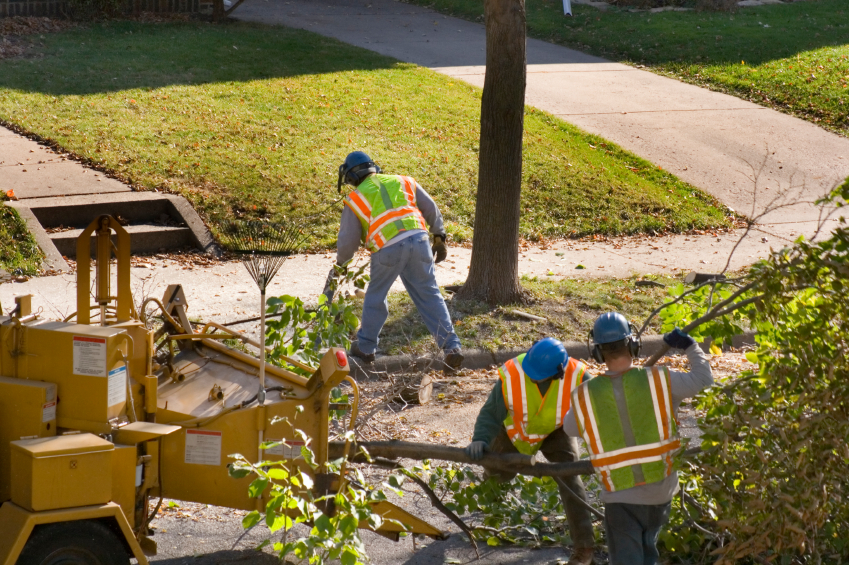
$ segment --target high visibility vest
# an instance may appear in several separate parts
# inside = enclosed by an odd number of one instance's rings
[[[666,367],[651,367],[646,369],[632,368],[620,377],[613,378],[602,376],[594,378],[577,387],[572,393],[572,401],[578,425],[590,453],[590,460],[596,472],[600,474],[605,490],[612,492],[661,481],[675,471],[675,456],[681,447],[672,401],[669,371]]]
[[[565,378],[552,381],[545,395],[541,395],[538,385],[526,375],[522,368],[522,362],[526,354],[522,354],[506,362],[499,370],[503,394],[508,413],[504,423],[509,438],[518,451],[526,455],[534,455],[541,447],[546,437],[562,426],[563,418],[570,408],[571,391],[582,382],[586,371],[586,364],[570,358],[565,369]]]
[[[345,198],[345,204],[354,212],[361,222],[366,248],[373,252],[379,251],[390,239],[402,232],[415,229],[427,230],[427,225],[416,203],[416,182],[412,177],[378,174],[372,174]]]

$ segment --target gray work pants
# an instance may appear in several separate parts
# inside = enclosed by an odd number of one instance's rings
[[[659,505],[646,505],[619,503],[606,503],[605,508],[605,526],[610,565],[656,565],[659,555],[656,545],[660,531],[668,521],[672,502]]]
[[[562,502],[566,515],[574,548],[594,548],[594,535],[591,516],[589,510],[581,504],[566,490],[558,486]],[[544,440],[540,450],[548,461],[557,463],[562,462],[571,462],[579,460],[577,443],[575,439],[567,435],[560,427]],[[495,453],[519,453],[508,437],[504,427],[489,447],[489,451]],[[583,501],[587,503],[587,496],[580,476],[564,477],[563,482]],[[488,472],[489,476],[494,476],[503,481],[511,480],[515,475],[499,472]]]

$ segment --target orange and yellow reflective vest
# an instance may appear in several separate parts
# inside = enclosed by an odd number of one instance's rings
[[[416,229],[427,230],[427,225],[416,203],[416,182],[412,177],[380,174],[373,174],[361,182],[359,186],[345,198],[345,203],[360,220],[364,235],[365,247],[372,252],[378,251],[390,240],[401,232]]]
[[[565,369],[564,378],[552,381],[545,395],[541,395],[539,388],[523,371],[522,362],[526,353],[508,361],[498,369],[504,398],[508,413],[504,423],[509,438],[518,451],[526,455],[534,455],[541,447],[546,437],[562,426],[563,419],[570,407],[571,391],[583,381],[587,367],[584,363],[570,358]]]
[[[620,377],[599,376],[577,387],[572,393],[572,403],[579,428],[588,448],[593,468],[600,474],[605,490],[612,492],[661,481],[672,474],[675,469],[675,455],[681,447],[672,399],[669,370],[665,367],[632,368]]]

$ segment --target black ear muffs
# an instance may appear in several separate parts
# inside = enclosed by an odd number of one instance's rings
[[[554,375],[553,379],[556,380],[562,380],[565,376],[565,369],[563,364],[559,364],[558,367],[558,372]]]
[[[591,345],[594,337],[592,329],[588,334],[587,341],[587,345],[590,355],[596,362],[600,363],[604,363],[604,359],[600,348],[598,344]]]
[[[641,350],[641,339],[634,324],[629,324],[632,333],[628,340],[628,346],[629,352],[632,358],[638,358]]]

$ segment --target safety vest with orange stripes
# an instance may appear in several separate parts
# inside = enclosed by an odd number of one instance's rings
[[[665,367],[650,367],[645,369],[633,368],[620,376],[599,376],[584,383],[572,392],[572,401],[578,425],[589,451],[592,464],[607,491],[612,492],[661,481],[672,474],[675,469],[675,457],[681,447],[672,399],[669,370]]]
[[[427,225],[416,203],[416,182],[412,177],[380,174],[373,174],[361,182],[359,186],[345,198],[345,203],[360,220],[363,230],[365,247],[372,252],[378,251],[390,240],[401,232],[416,229],[427,230]]]
[[[552,380],[544,396],[540,392],[538,385],[526,375],[521,366],[526,354],[522,354],[508,361],[498,369],[508,414],[504,422],[508,437],[519,452],[528,455],[534,455],[541,447],[546,437],[562,426],[563,420],[570,407],[570,392],[583,381],[586,370],[586,364],[570,358],[565,369],[564,379]]]

